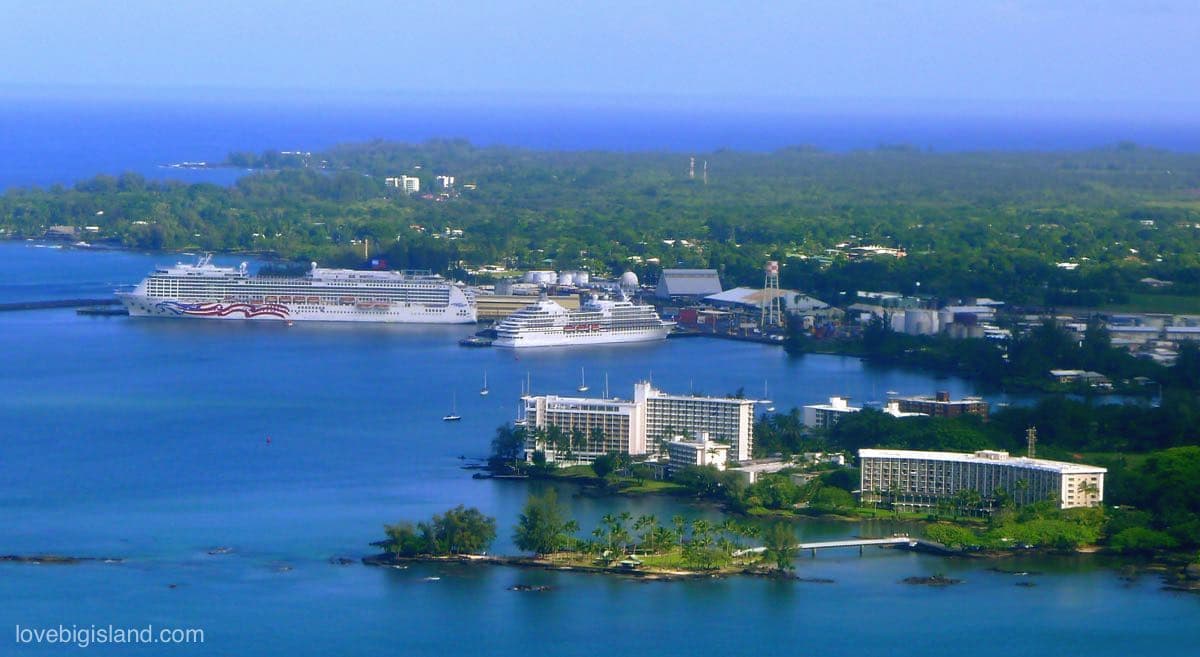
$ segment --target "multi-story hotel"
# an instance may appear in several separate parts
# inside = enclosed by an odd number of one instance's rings
[[[984,451],[965,453],[879,449],[861,449],[859,453],[861,473],[861,495],[864,502],[891,502],[902,508],[916,509],[936,507],[939,501],[951,499],[962,490],[978,491],[984,508],[996,505],[997,491],[1003,490],[1018,505],[1052,499],[1062,508],[1099,506],[1103,499],[1105,468],[1025,457],[1014,457],[1003,451]]]
[[[803,423],[806,427],[815,428],[830,428],[845,415],[861,411],[861,407],[850,406],[848,398],[838,397],[830,397],[828,404],[821,404],[805,405],[802,410]]]
[[[978,397],[968,397],[958,400],[952,400],[947,391],[938,391],[935,397],[922,396],[900,397],[891,400],[898,403],[899,410],[903,412],[918,413],[935,417],[956,417],[967,414],[973,414],[978,415],[986,419],[989,413],[989,403]]]
[[[661,445],[681,435],[698,436],[706,432],[710,439],[729,445],[729,461],[741,461],[750,459],[753,437],[754,401],[746,399],[671,395],[655,389],[647,382],[635,384],[634,399],[628,400],[541,395],[524,397],[524,426],[528,429],[547,430],[551,427],[583,438],[570,446],[571,460],[586,462],[606,453],[615,451],[632,455],[641,455],[657,452]],[[544,451],[549,461],[567,461],[566,451],[545,443],[543,433],[530,431],[526,446],[527,459],[536,451]]]

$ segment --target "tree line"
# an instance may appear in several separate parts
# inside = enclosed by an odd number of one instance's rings
[[[361,264],[363,239],[393,266],[458,272],[460,267],[492,263],[531,268],[587,268],[597,274],[617,274],[629,268],[651,283],[663,266],[717,267],[728,285],[759,283],[764,259],[783,262],[782,283],[834,302],[859,289],[917,290],[942,297],[993,296],[1018,304],[1093,305],[1124,302],[1158,294],[1193,295],[1200,292],[1200,210],[1193,191],[1200,187],[1200,156],[1131,146],[1058,153],[931,153],[899,148],[834,154],[801,147],[766,153],[725,151],[703,154],[711,169],[708,185],[687,177],[685,155],[670,153],[550,152],[437,140],[421,144],[374,142],[339,146],[309,157],[235,153],[228,160],[239,165],[268,167],[227,187],[148,181],[136,174],[101,175],[69,187],[12,189],[0,196],[0,227],[17,237],[39,237],[49,225],[100,226],[102,238],[137,248],[269,252],[290,260]],[[442,201],[406,194],[384,184],[384,178],[407,173],[421,177],[425,189],[440,172],[478,185]],[[908,257],[855,260],[844,255],[847,246],[877,244],[906,248]],[[1161,291],[1140,282],[1146,276],[1172,282]],[[464,229],[462,239],[449,240],[440,234],[449,227]]]

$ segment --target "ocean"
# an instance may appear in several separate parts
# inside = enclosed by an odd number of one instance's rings
[[[476,506],[499,521],[495,553],[512,553],[512,527],[531,483],[473,479],[460,458],[484,456],[494,429],[514,416],[522,380],[530,379],[535,392],[571,393],[583,366],[595,391],[607,374],[611,393],[629,396],[634,381],[649,378],[662,389],[720,394],[767,385],[776,405],[783,409],[844,393],[862,402],[887,392],[970,394],[969,382],[864,366],[858,359],[812,355],[792,360],[773,346],[693,339],[651,345],[519,353],[457,346],[470,327],[294,325],[77,316],[71,309],[0,313],[0,554],[48,553],[123,558],[124,562],[54,565],[0,564],[0,654],[61,654],[65,646],[16,643],[17,628],[145,627],[202,629],[205,643],[91,646],[111,655],[517,655],[672,654],[700,655],[895,654],[1004,656],[1059,654],[1192,654],[1200,641],[1200,596],[1164,592],[1156,574],[1128,575],[1103,557],[1037,556],[996,562],[942,558],[890,550],[832,551],[797,559],[797,574],[831,584],[738,578],[647,584],[601,576],[462,566],[417,565],[401,570],[329,563],[370,553],[386,522],[422,519],[458,504]],[[0,242],[0,301],[91,296],[115,284],[129,284],[177,255],[47,248],[28,242]],[[559,494],[586,529],[609,512],[718,518],[709,506],[669,497],[596,498],[563,484]],[[907,528],[884,520],[860,523],[813,520],[798,524],[797,535],[810,540],[886,534]],[[939,573],[965,580],[959,585],[938,590],[899,583],[905,577]],[[549,592],[513,592],[513,584],[549,585]],[[454,398],[462,422],[441,422]],[[486,369],[491,395],[476,394]]]
[[[956,113],[937,108],[891,112],[843,110],[812,104],[765,104],[746,111],[661,102],[650,108],[622,105],[495,103],[461,100],[314,101],[292,96],[277,101],[146,100],[140,101],[7,98],[0,105],[0,189],[72,183],[102,173],[137,172],[149,178],[228,184],[244,173],[236,170],[179,170],[164,166],[184,161],[220,162],[231,150],[318,150],[339,143],[377,139],[417,142],[433,138],[465,138],[479,145],[499,144],[539,149],[704,152],[725,148],[763,152],[794,145],[811,145],[833,151],[874,148],[883,144],[905,144],[934,151],[1087,149],[1126,141],[1179,151],[1200,151],[1200,121],[1186,118],[1162,119],[1104,117],[1082,118],[1061,114],[1043,114],[1018,108]]]

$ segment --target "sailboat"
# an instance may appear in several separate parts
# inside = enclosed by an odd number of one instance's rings
[[[461,416],[458,415],[456,411],[456,395],[452,393],[452,410],[450,414],[443,416],[443,421],[449,422],[453,421],[457,421],[461,420]]]
[[[767,404],[766,411],[769,412],[775,412],[776,409],[769,397],[767,387],[767,382],[768,381],[764,380],[764,397],[763,402]]]
[[[581,392],[585,392],[589,390],[589,388],[586,383],[585,377],[584,368],[581,367],[581,384],[577,387],[577,391]]]
[[[487,396],[490,392],[488,387],[487,380],[487,373],[484,369],[483,376],[483,385],[479,392],[480,396]]]

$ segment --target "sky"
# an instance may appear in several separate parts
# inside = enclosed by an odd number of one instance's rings
[[[56,94],[101,90],[137,94],[219,91],[234,93],[281,90],[331,96],[364,94],[489,96],[493,98],[598,97],[613,99],[684,97],[733,106],[785,101],[957,103],[1108,107],[1154,112],[1200,108],[1200,2],[1145,1],[841,0],[826,2],[736,0],[548,1],[537,0],[420,2],[287,0],[67,0],[57,3],[0,0],[0,91],[31,89]]]

